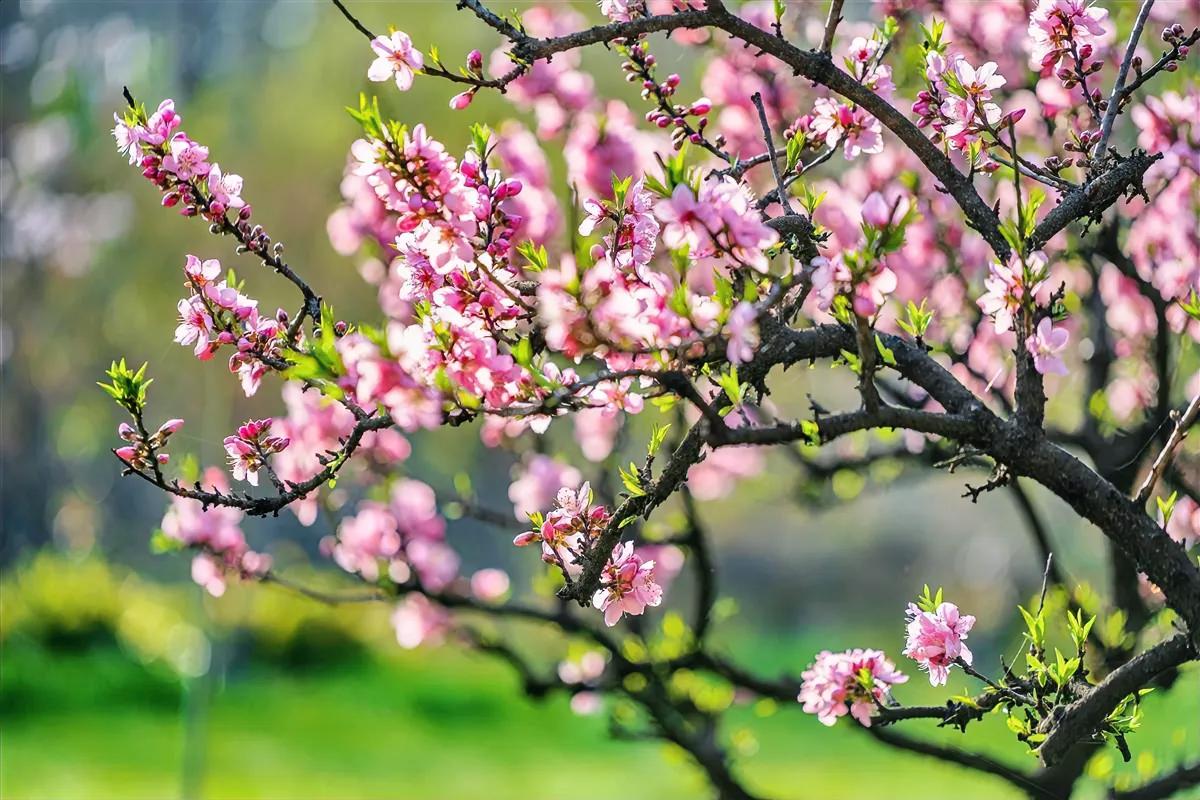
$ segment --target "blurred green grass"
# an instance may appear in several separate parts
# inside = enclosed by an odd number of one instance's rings
[[[665,744],[616,742],[608,737],[604,717],[576,717],[561,696],[537,704],[522,697],[514,674],[483,657],[451,649],[361,656],[342,662],[293,671],[255,663],[184,691],[171,676],[146,668],[109,643],[55,650],[19,637],[7,641],[0,665],[4,720],[0,765],[0,795],[9,800],[52,798],[162,798],[192,795],[208,798],[551,798],[561,797],[694,798],[708,794],[699,772]],[[732,714],[734,738],[756,754],[739,762],[752,789],[784,797],[859,798],[867,795],[900,799],[938,793],[987,800],[1022,796],[997,780],[869,744],[850,724],[825,729],[812,718],[789,708],[764,719],[750,707]],[[1192,672],[1166,705],[1149,699],[1147,728],[1134,743],[1136,753],[1179,752],[1185,721],[1200,718],[1200,690]],[[996,720],[987,720],[969,739],[970,746],[985,746],[1020,764],[1023,758]],[[192,727],[203,732],[186,746],[186,708],[207,693],[212,695]],[[958,735],[922,726],[907,727],[906,732],[954,740]],[[185,748],[195,760],[189,790],[184,790]],[[1154,767],[1145,757],[1130,769]]]

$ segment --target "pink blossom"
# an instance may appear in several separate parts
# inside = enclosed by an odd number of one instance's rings
[[[1176,502],[1169,519],[1164,527],[1170,537],[1186,549],[1190,548],[1200,543],[1200,505],[1188,497],[1180,497]],[[1163,516],[1160,510],[1158,517],[1159,525],[1163,525]]]
[[[112,133],[116,142],[118,151],[122,154],[127,156],[130,165],[136,164],[140,155],[140,146],[145,130],[140,126],[129,126],[118,114],[114,113],[113,117],[115,124]]]
[[[1038,324],[1034,334],[1026,338],[1025,347],[1033,357],[1036,370],[1042,374],[1052,373],[1062,375],[1068,374],[1068,369],[1060,354],[1065,350],[1069,339],[1069,332],[1063,327],[1055,327],[1049,317],[1044,317]]]
[[[662,599],[662,589],[654,580],[654,561],[644,561],[635,553],[632,542],[623,542],[615,546],[611,560],[604,567],[602,587],[593,596],[593,606],[603,611],[605,624],[610,627],[616,624],[624,614],[641,615],[647,606],[658,606]]]
[[[419,50],[415,49],[409,36],[401,31],[393,31],[389,37],[377,36],[370,43],[377,56],[370,66],[367,75],[370,80],[380,82],[394,78],[397,88],[406,92],[412,85],[414,74],[423,68],[423,55]]]
[[[215,207],[213,213],[219,216],[229,209],[241,209],[246,205],[241,196],[243,185],[243,180],[240,175],[222,173],[218,164],[213,164],[208,176],[208,186],[212,202]]]
[[[806,713],[816,714],[822,725],[831,726],[841,717],[849,713],[863,726],[870,727],[876,706],[885,702],[889,697],[890,686],[907,682],[908,677],[897,670],[882,651],[855,649],[839,653],[823,651],[817,655],[813,664],[802,673],[802,686],[798,697]]]
[[[728,341],[726,351],[728,360],[734,364],[742,364],[750,361],[759,342],[759,336],[757,320],[758,312],[754,305],[743,300],[731,310],[726,325]]]
[[[271,418],[259,420],[250,420],[238,428],[236,433],[225,438],[224,445],[234,478],[246,481],[257,487],[259,479],[258,473],[266,464],[266,458],[272,454],[286,449],[290,443],[287,438],[268,435],[273,423]]]
[[[879,121],[860,108],[843,104],[833,98],[817,98],[813,107],[813,117],[810,129],[816,139],[830,145],[841,141],[845,158],[850,161],[861,154],[875,154],[883,151],[882,127]]]
[[[395,632],[398,644],[405,649],[412,649],[424,644],[436,645],[441,643],[451,626],[451,617],[447,610],[420,594],[410,594],[400,601],[393,613],[390,620]]]
[[[1015,318],[1025,302],[1035,300],[1038,293],[1044,286],[1048,274],[1045,254],[1038,250],[1022,258],[1019,254],[1014,254],[1006,265],[995,261],[989,265],[989,274],[985,281],[986,292],[977,302],[983,313],[992,316],[996,333],[1002,333],[1012,330]]]
[[[1039,0],[1029,19],[1028,32],[1032,42],[1030,53],[1031,65],[1045,74],[1051,74],[1063,58],[1070,55],[1072,42],[1078,50],[1084,45],[1098,42],[1107,33],[1104,24],[1108,16],[1108,11],[1082,0]]]
[[[176,328],[174,342],[183,345],[195,344],[194,352],[197,357],[204,359],[211,357],[210,336],[214,330],[213,319],[198,296],[193,295],[190,299],[178,300],[179,324]]]
[[[946,684],[950,667],[959,659],[969,666],[973,661],[972,653],[963,642],[976,621],[974,616],[960,614],[958,607],[951,603],[942,603],[933,611],[923,611],[914,604],[909,604],[907,611],[907,640],[904,654],[916,661],[924,669],[928,671],[931,685],[936,686]]]
[[[600,12],[614,22],[627,22],[646,11],[644,0],[599,0]]]
[[[991,98],[991,91],[1005,85],[1007,81],[1002,75],[997,74],[997,63],[990,61],[985,63],[977,69],[973,67],[964,59],[959,58],[954,65],[955,73],[963,89],[969,97],[987,100]]]
[[[162,159],[162,168],[174,174],[180,181],[185,181],[206,176],[212,168],[207,162],[209,152],[208,148],[198,144],[184,135],[180,135],[171,140],[168,154]]]
[[[471,593],[478,599],[487,603],[493,603],[501,601],[508,593],[510,588],[510,581],[508,575],[502,570],[489,568],[477,571],[471,577],[470,581]]]
[[[508,495],[513,504],[514,514],[518,519],[522,519],[551,505],[561,488],[566,487],[573,489],[579,487],[583,479],[580,471],[569,465],[564,464],[549,456],[541,454],[533,454],[526,461],[509,488]]]
[[[221,262],[216,259],[210,259],[202,260],[193,255],[187,254],[184,270],[188,279],[194,286],[199,287],[212,283],[218,280],[221,274]]]
[[[893,209],[879,192],[873,192],[863,201],[862,212],[863,221],[869,225],[878,228],[886,227],[892,220]]]
[[[193,581],[214,597],[221,597],[227,589],[223,571],[214,558],[206,553],[200,553],[193,558],[191,569],[191,576]]]

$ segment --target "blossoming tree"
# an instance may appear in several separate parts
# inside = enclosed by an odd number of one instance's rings
[[[114,362],[105,389],[128,414],[115,452],[125,470],[171,496],[157,545],[193,552],[193,578],[215,596],[233,579],[276,582],[331,602],[348,598],[294,583],[247,543],[245,521],[289,509],[307,526],[323,511],[341,514],[322,551],[379,601],[395,603],[393,622],[402,646],[451,637],[510,662],[532,695],[565,691],[581,714],[607,708],[616,735],[666,739],[690,755],[722,798],[753,797],[728,754],[722,711],[704,686],[785,702],[827,724],[859,725],[879,742],[990,774],[1035,797],[1069,797],[1088,760],[1107,742],[1128,759],[1146,690],[1170,687],[1200,642],[1200,480],[1182,442],[1200,412],[1195,340],[1200,338],[1200,90],[1185,61],[1200,32],[1180,23],[1196,6],[1146,0],[1119,19],[1083,0],[1040,0],[1028,14],[1021,2],[882,2],[865,22],[844,21],[842,0],[817,19],[779,0],[733,8],[720,0],[602,0],[599,25],[559,3],[505,18],[478,0],[458,0],[460,13],[497,34],[495,53],[470,52],[457,68],[397,30],[376,36],[339,0],[333,4],[363,37],[366,77],[407,91],[417,80],[443,80],[464,88],[448,102],[465,115],[479,92],[502,92],[534,125],[473,126],[468,151],[452,155],[424,125],[401,126],[365,96],[351,113],[361,126],[328,230],[337,251],[369,257],[363,273],[378,286],[379,313],[353,324],[340,320],[258,220],[226,153],[219,164],[168,99],[149,111],[130,95],[113,131],[119,148],[162,195],[162,205],[199,219],[252,264],[241,279],[208,253],[183,257],[176,341],[204,361],[222,355],[247,395],[278,384],[284,402],[276,418],[247,421],[225,440],[230,470],[175,471],[167,451],[182,419],[152,424],[145,371]],[[786,448],[809,482],[890,459],[913,469],[983,468],[963,498],[1010,491],[1047,566],[1042,594],[1017,612],[1025,637],[1015,663],[981,664],[965,643],[976,619],[929,588],[893,622],[908,635],[901,654],[868,649],[818,653],[798,678],[768,676],[710,644],[719,570],[696,506],[761,468],[763,448]],[[471,424],[487,445],[519,454],[511,514],[482,507],[467,483],[445,498],[402,468],[415,430]],[[445,536],[447,508],[504,527],[530,521],[512,542],[543,561],[542,593],[516,589],[498,568],[465,575]],[[1105,596],[1069,584],[1026,487],[1040,484],[1107,537],[1112,581]],[[773,400],[772,385],[789,366],[820,361],[837,366],[857,399],[839,412]],[[900,731],[930,721],[970,734],[985,715],[1005,716],[1024,766]],[[645,107],[600,99],[578,51],[600,45],[612,51]],[[570,657],[551,671],[492,623],[502,618],[559,631]],[[930,707],[903,703],[906,663],[940,687],[959,669],[979,690]],[[1200,781],[1200,766],[1184,764],[1115,797],[1163,797]],[[268,313],[248,292],[273,270],[299,292],[299,308]],[[704,58],[698,84],[661,71],[653,49],[680,46]],[[571,200],[553,183],[544,148],[563,149]],[[573,424],[576,447],[547,453],[546,430]],[[673,600],[670,583],[682,569],[692,574],[686,607]],[[329,502],[335,479],[351,487],[351,505]]]

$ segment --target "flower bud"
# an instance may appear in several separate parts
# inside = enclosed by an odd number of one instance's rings
[[[453,96],[449,103],[449,107],[453,110],[462,110],[468,107],[474,99],[474,90],[469,90]]]
[[[159,427],[157,433],[164,439],[178,431],[184,424],[184,420],[180,418],[174,418],[166,421]]]
[[[467,56],[467,66],[470,71],[474,72],[478,72],[482,69],[483,61],[483,57],[481,51],[477,49],[473,49]]]

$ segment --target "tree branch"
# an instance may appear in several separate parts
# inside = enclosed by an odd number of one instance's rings
[[[1054,765],[1074,744],[1093,736],[1116,706],[1126,697],[1144,687],[1159,673],[1197,657],[1197,651],[1188,635],[1180,633],[1146,650],[1112,672],[1085,695],[1068,706],[1060,714],[1047,718],[1054,723],[1038,750],[1038,755],[1046,766]]]
[[[1200,393],[1191,400],[1182,414],[1174,411],[1175,426],[1166,444],[1153,462],[1149,473],[1133,497],[1134,504],[1144,505],[1150,498],[1158,481],[1173,458],[1175,453],[1200,415]]]
[[[1110,800],[1162,800],[1169,797],[1182,790],[1200,785],[1200,761],[1181,766],[1176,770],[1148,782],[1137,788],[1125,790],[1110,790],[1109,795]]]
[[[1119,113],[1123,98],[1122,93],[1126,79],[1134,57],[1138,42],[1151,9],[1155,0],[1143,0],[1130,35],[1127,46],[1100,129],[1100,138],[1094,151],[1096,158],[1102,158],[1106,152],[1108,143],[1116,117]]]

